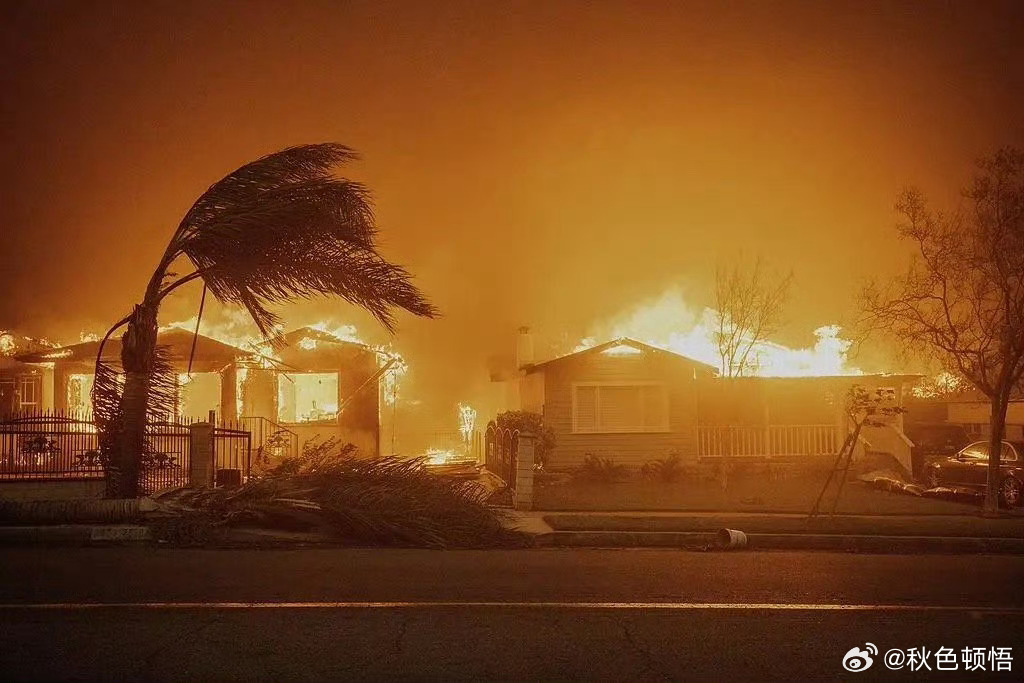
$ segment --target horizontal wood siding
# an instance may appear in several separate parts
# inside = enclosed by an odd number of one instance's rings
[[[636,467],[655,459],[664,458],[675,448],[683,458],[697,458],[697,408],[694,366],[683,360],[649,353],[622,355],[595,353],[553,364],[544,369],[544,420],[556,434],[556,446],[549,458],[549,468],[560,469],[578,466],[588,453],[612,460],[616,463]],[[572,418],[572,386],[578,382],[653,382],[665,382],[669,396],[669,431],[664,433],[618,433],[574,434]]]

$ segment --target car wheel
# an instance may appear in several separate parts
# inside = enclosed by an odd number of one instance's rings
[[[937,468],[931,468],[927,474],[927,482],[929,488],[935,488],[941,486],[941,481],[939,476],[939,472]]]
[[[1012,476],[1004,479],[1000,486],[1000,499],[1004,506],[1008,508],[1015,508],[1021,504],[1021,496],[1022,486],[1019,480]]]

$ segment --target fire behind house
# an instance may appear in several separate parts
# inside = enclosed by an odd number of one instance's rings
[[[532,336],[527,328],[520,330],[515,371],[495,374],[502,387],[504,408],[538,412],[555,434],[556,446],[548,458],[548,468],[557,469],[575,468],[589,454],[634,467],[674,453],[683,458],[697,459],[831,456],[837,453],[849,429],[845,405],[847,393],[854,384],[881,392],[885,401],[901,407],[918,376],[885,374],[790,377],[719,377],[715,367],[672,351],[627,338],[616,339],[543,362],[533,362]],[[885,425],[865,428],[859,451],[889,455],[907,471],[911,471],[911,443],[904,434],[902,416],[897,414]]]

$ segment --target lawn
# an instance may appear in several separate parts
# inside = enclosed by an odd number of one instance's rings
[[[545,475],[537,478],[534,493],[534,509],[549,511],[705,511],[802,513],[810,511],[828,475],[827,471],[816,471],[772,479],[766,474],[753,473],[733,476],[724,490],[719,482],[709,478],[691,475],[674,482],[653,481],[634,477],[610,483],[578,481],[569,475]],[[848,481],[843,490],[835,512],[846,514],[918,514],[973,515],[978,513],[979,506],[878,490],[858,481]]]

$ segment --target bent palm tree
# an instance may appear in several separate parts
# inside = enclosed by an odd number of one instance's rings
[[[362,184],[333,176],[332,168],[357,157],[351,149],[333,142],[289,148],[244,165],[208,189],[187,212],[172,237],[147,286],[142,302],[108,331],[99,347],[93,401],[104,457],[110,467],[107,495],[123,497],[137,496],[147,420],[172,412],[176,379],[157,341],[157,314],[162,300],[178,287],[198,278],[222,302],[245,306],[264,337],[275,339],[279,319],[267,306],[317,295],[336,295],[371,312],[389,331],[394,329],[394,310],[400,308],[421,316],[433,317],[437,312],[412,283],[409,272],[384,260],[375,250],[376,227],[368,191]],[[103,360],[103,344],[124,325],[120,371]],[[179,277],[169,269],[184,255],[194,267],[194,272]]]

